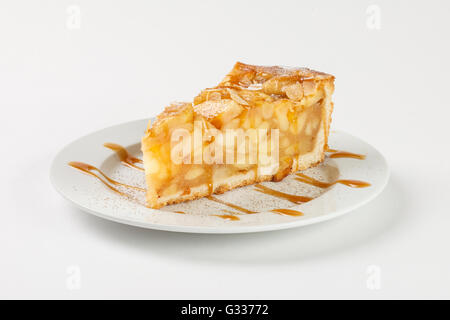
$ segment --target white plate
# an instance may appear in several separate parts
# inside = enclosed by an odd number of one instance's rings
[[[359,139],[343,132],[332,131],[328,140],[331,148],[367,155],[365,160],[344,158],[336,159],[327,158],[323,165],[305,171],[310,175],[319,179],[331,181],[338,179],[355,179],[369,182],[372,186],[365,188],[352,188],[339,184],[324,190],[295,181],[293,174],[280,182],[269,182],[264,184],[278,190],[293,194],[318,197],[311,201],[300,205],[256,192],[254,186],[235,189],[217,197],[242,206],[259,213],[238,215],[239,221],[230,221],[218,217],[222,209],[231,210],[225,206],[206,199],[202,199],[165,207],[160,210],[151,209],[144,206],[138,195],[137,200],[131,200],[113,192],[96,179],[67,165],[71,161],[81,161],[96,166],[115,179],[129,184],[144,185],[144,174],[140,171],[121,165],[114,152],[102,146],[106,142],[114,142],[126,147],[133,155],[140,157],[140,141],[149,120],[139,120],[118,125],[101,130],[76,140],[63,149],[54,159],[50,174],[53,185],[60,194],[83,210],[103,218],[121,223],[145,228],[180,232],[203,233],[238,233],[257,232],[298,227],[329,220],[349,212],[375,198],[386,185],[389,175],[387,163],[381,154],[370,145]],[[302,211],[305,215],[298,217],[279,215],[268,210],[281,207]],[[170,211],[183,211],[187,214],[174,213]]]

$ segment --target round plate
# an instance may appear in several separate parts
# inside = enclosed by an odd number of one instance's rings
[[[277,190],[291,194],[313,196],[314,200],[298,205],[257,191],[254,186],[238,188],[216,197],[224,201],[231,202],[250,210],[259,212],[254,214],[242,214],[224,205],[205,198],[165,207],[159,210],[147,208],[143,203],[144,194],[137,195],[132,199],[120,195],[112,191],[95,178],[67,165],[71,161],[81,161],[95,166],[116,180],[141,187],[145,186],[143,172],[121,164],[114,152],[102,146],[107,142],[113,142],[123,146],[136,157],[140,157],[140,140],[146,129],[148,120],[139,120],[114,126],[98,131],[74,141],[57,154],[53,162],[50,174],[53,185],[60,194],[83,210],[103,218],[117,222],[145,228],[179,232],[202,233],[243,233],[276,230],[303,226],[332,219],[351,211],[375,198],[383,189],[388,181],[389,173],[386,161],[378,151],[363,141],[344,132],[332,131],[329,138],[330,148],[366,155],[365,160],[347,158],[331,159],[327,157],[323,164],[303,172],[317,179],[325,181],[334,181],[338,179],[354,179],[369,182],[372,186],[365,188],[353,188],[340,184],[324,189],[304,184],[295,180],[295,175],[291,175],[280,182],[267,182],[263,184]],[[273,208],[286,208],[303,212],[303,216],[289,216],[272,212]],[[237,220],[223,219],[231,213],[225,211],[233,211]],[[185,214],[175,213],[182,210]]]

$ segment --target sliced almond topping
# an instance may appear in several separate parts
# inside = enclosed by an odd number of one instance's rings
[[[268,94],[280,94],[281,92],[281,87],[280,82],[277,78],[273,78],[263,83],[263,91]]]
[[[240,104],[248,106],[249,105],[247,101],[242,98],[235,90],[228,88],[227,89],[229,93],[231,98],[236,102]]]
[[[299,101],[303,98],[304,92],[303,87],[300,82],[296,82],[296,83],[289,85],[283,88],[283,90],[286,94],[288,98],[294,100]]]
[[[313,95],[316,90],[316,85],[314,81],[315,80],[308,80],[303,82],[304,94],[306,96]]]
[[[219,101],[206,101],[200,104],[194,106],[195,112],[204,117],[207,118],[210,123],[219,129],[224,124],[236,117],[242,112],[244,108],[238,103],[231,99],[222,99]]]
[[[208,92],[207,95],[206,100],[216,101],[221,99],[221,95],[220,92],[214,91],[210,92]]]

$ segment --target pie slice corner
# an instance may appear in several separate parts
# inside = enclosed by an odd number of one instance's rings
[[[256,66],[237,62],[231,71],[217,86],[205,89],[190,102],[176,103],[169,105],[148,127],[142,141],[142,149],[147,188],[147,203],[152,208],[159,208],[166,205],[196,199],[262,181],[279,181],[291,173],[309,168],[323,161],[326,149],[333,107],[332,96],[334,89],[334,76],[304,68],[290,68],[274,66]],[[261,141],[268,142],[264,150]],[[236,132],[243,134],[241,141]],[[276,162],[274,156],[276,150]]]

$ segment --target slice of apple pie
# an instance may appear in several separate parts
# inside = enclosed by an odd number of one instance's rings
[[[142,140],[142,148],[147,186],[147,202],[150,207],[159,208],[165,205],[191,200],[258,182],[271,180],[279,181],[291,173],[311,167],[321,162],[324,158],[333,106],[331,99],[334,88],[334,76],[304,68],[265,67],[249,65],[238,62],[224,80],[215,87],[203,90],[191,103],[178,103],[168,106],[148,128]]]

